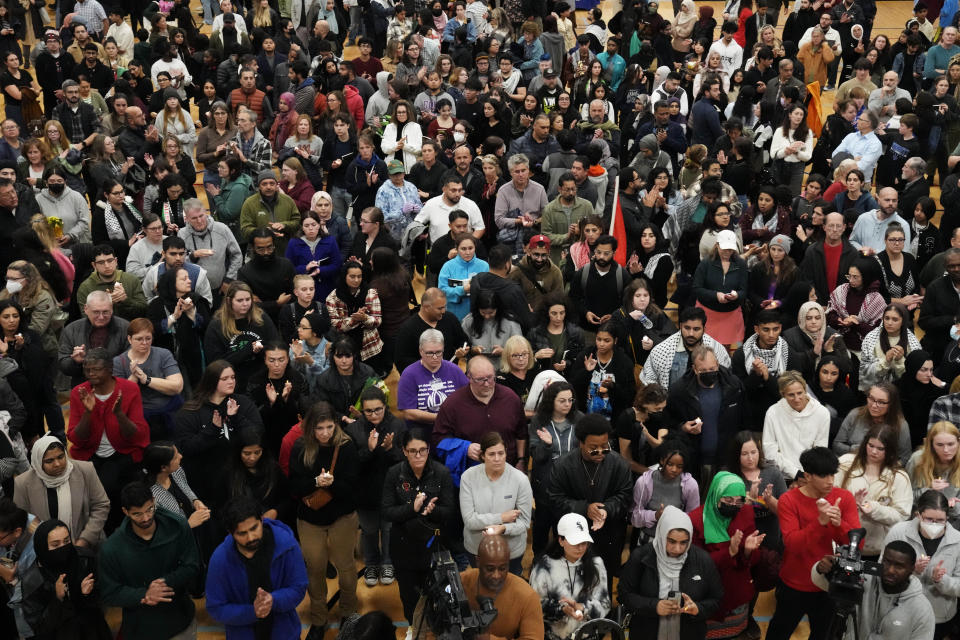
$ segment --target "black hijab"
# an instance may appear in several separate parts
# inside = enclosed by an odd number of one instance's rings
[[[157,285],[157,290],[158,296],[163,303],[165,308],[172,311],[176,307],[179,296],[176,290],[176,276],[180,269],[168,269],[158,278]],[[196,307],[198,296],[192,289],[191,292],[182,297],[192,299]]]
[[[916,379],[917,373],[926,361],[933,361],[932,355],[924,350],[915,350],[906,355],[904,373],[896,383],[900,394],[903,412],[910,428],[912,442],[916,447],[926,434],[930,409],[935,399],[949,392],[948,386],[939,387],[931,382],[922,383]]]
[[[48,534],[60,526],[69,530],[68,525],[57,519],[51,519],[45,521],[38,526],[33,536],[33,543],[39,566],[46,580],[56,582],[60,575],[66,574],[66,581],[71,594],[81,594],[80,586],[84,576],[80,574],[79,558],[76,547],[72,543],[55,549],[50,549],[48,543]]]

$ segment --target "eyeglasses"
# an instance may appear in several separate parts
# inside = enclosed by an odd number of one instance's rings
[[[429,447],[422,447],[424,448],[412,449],[408,448],[404,451],[409,455],[415,457],[419,457],[426,456],[429,451]]]
[[[442,357],[444,351],[440,350],[438,351],[424,351],[423,354],[425,357],[436,358]]]
[[[942,519],[934,518],[921,517],[921,521],[926,523],[941,524],[945,524],[947,521],[946,517]]]
[[[140,519],[145,516],[153,516],[156,510],[156,506],[154,505],[149,507],[142,512],[129,512],[128,514],[130,518],[135,519]]]
[[[471,377],[470,379],[471,381],[481,385],[486,385],[491,384],[495,381],[495,376],[491,376],[479,377]]]
[[[600,449],[592,449],[587,452],[589,456],[595,456],[600,455],[605,456],[611,453],[612,448],[608,446],[608,447]]]
[[[897,238],[890,237],[892,238],[887,238],[887,241],[893,243],[897,243],[897,244],[905,242],[905,238],[901,237]]]
[[[518,359],[528,358],[530,356],[529,352],[524,352],[520,353],[517,353],[511,354],[511,358]]]
[[[125,195],[125,191],[122,189],[118,191],[116,190],[109,192],[109,195]]]
[[[883,400],[876,398],[872,396],[867,396],[867,402],[879,406],[885,406],[889,404],[889,400]]]
[[[384,412],[385,407],[381,406],[373,409],[363,409],[363,414],[368,416],[372,416],[377,415]]]
[[[104,266],[115,263],[117,258],[112,257],[110,258],[102,259],[94,261],[95,266]]]

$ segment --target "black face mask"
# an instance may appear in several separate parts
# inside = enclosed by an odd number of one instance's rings
[[[741,505],[729,504],[720,502],[717,507],[717,508],[720,515],[725,518],[732,518],[736,516],[739,512],[741,508]]]
[[[270,263],[274,262],[275,258],[275,253],[268,254],[254,254],[254,261],[261,263]]]
[[[698,374],[697,375],[701,384],[707,387],[711,387],[717,384],[719,377],[719,371],[711,371],[707,372],[703,372]]]
[[[662,411],[651,411],[647,413],[649,420],[656,421],[662,419],[664,412]]]
[[[43,554],[42,565],[54,573],[60,574],[65,573],[73,567],[77,554],[77,550],[71,543],[55,549],[49,549]]]
[[[440,17],[442,13],[442,9],[433,9],[432,11],[432,15],[435,17]]]
[[[48,187],[49,191],[54,195],[59,195],[63,193],[65,189],[65,183],[57,183],[55,184],[49,184]]]

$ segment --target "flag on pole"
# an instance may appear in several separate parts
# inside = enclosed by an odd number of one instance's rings
[[[616,262],[622,266],[626,267],[627,261],[627,239],[619,195],[619,181],[620,177],[618,173],[616,177],[614,187],[614,201],[612,209],[612,215],[609,232],[617,241],[617,247],[614,258]]]

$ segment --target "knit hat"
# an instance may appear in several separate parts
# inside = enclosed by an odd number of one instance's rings
[[[276,181],[276,176],[275,172],[271,169],[267,169],[260,172],[257,176],[257,181],[258,187],[264,180],[272,180]]]
[[[179,93],[176,88],[171,87],[167,87],[163,92],[163,98],[164,102],[172,98],[180,99]]]
[[[774,236],[769,243],[769,247],[778,246],[786,253],[789,254],[792,246],[792,239],[784,234],[779,234]]]

